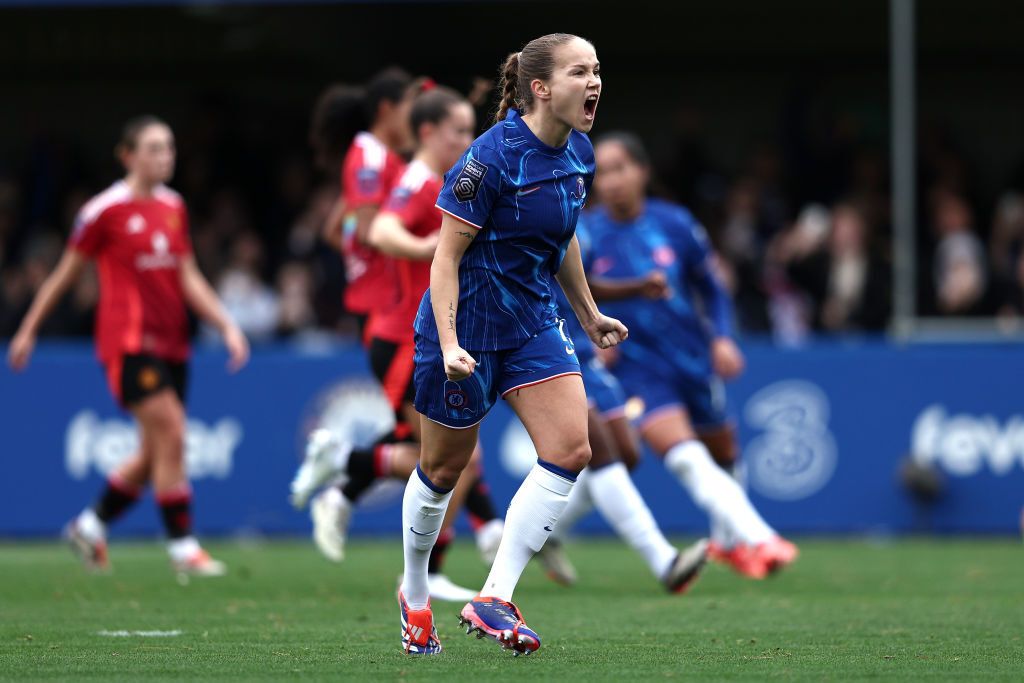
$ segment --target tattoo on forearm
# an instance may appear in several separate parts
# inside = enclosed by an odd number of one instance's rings
[[[456,327],[456,311],[454,305],[454,303],[450,301],[449,304],[449,310],[448,321],[450,330],[455,331]]]
[[[456,234],[460,236],[466,237],[467,239],[472,240],[475,238],[475,235],[470,232],[466,231],[456,231]]]

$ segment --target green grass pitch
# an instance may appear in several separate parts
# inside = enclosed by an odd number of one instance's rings
[[[568,590],[550,583],[536,566],[529,567],[515,596],[531,625],[543,636],[543,646],[536,656],[515,658],[489,641],[466,637],[456,624],[457,604],[433,605],[445,653],[422,660],[400,653],[398,615],[393,592],[402,557],[398,540],[352,543],[342,566],[323,561],[309,543],[294,541],[254,544],[214,543],[210,548],[230,565],[229,577],[178,583],[168,567],[161,543],[112,544],[113,575],[86,576],[64,548],[55,544],[0,544],[0,679],[189,680],[406,680],[410,681],[746,679],[872,679],[1024,680],[1024,549],[1018,540],[970,541],[903,540],[884,543],[804,540],[801,559],[789,572],[762,582],[747,581],[718,566],[711,566],[687,596],[666,596],[627,547],[609,540],[579,541],[569,546],[582,577],[579,586]],[[481,584],[485,572],[470,544],[460,543],[452,551],[448,568],[452,579],[473,586]],[[100,631],[181,631],[170,637],[108,637]]]

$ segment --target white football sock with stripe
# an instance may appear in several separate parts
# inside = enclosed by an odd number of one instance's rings
[[[735,541],[755,545],[772,539],[776,534],[757,512],[739,483],[716,464],[704,444],[697,440],[688,440],[680,443],[670,449],[664,460],[666,466],[677,478],[699,507],[725,527],[724,533],[731,533]]]
[[[547,468],[538,460],[528,475],[510,503],[505,519],[504,533],[493,565],[479,595],[510,601],[521,574],[535,553],[541,549],[565,508],[574,485],[574,481]]]
[[[589,467],[580,473],[569,497],[567,505],[558,520],[550,537],[555,540],[563,542],[566,540],[577,523],[595,509],[589,486],[590,471]]]
[[[641,554],[654,575],[660,579],[667,573],[678,552],[667,540],[659,528],[645,502],[637,490],[624,464],[620,461],[589,471],[588,485],[590,496],[601,515],[624,541]]]
[[[428,568],[429,555],[441,528],[452,493],[438,488],[431,483],[418,467],[409,478],[403,500],[402,516],[403,524],[404,570],[401,591],[410,609],[418,610],[426,607],[429,599]]]

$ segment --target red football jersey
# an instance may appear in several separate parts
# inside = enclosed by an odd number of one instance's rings
[[[165,186],[157,187],[151,197],[135,197],[126,182],[119,181],[84,205],[77,216],[70,242],[72,248],[97,261],[100,295],[95,331],[98,356],[103,363],[111,362],[121,355],[142,353],[174,361],[185,361],[189,355],[188,322],[180,275],[181,258],[191,252],[186,208],[180,195]]]
[[[394,272],[390,259],[371,248],[358,242],[355,232],[356,224],[354,210],[367,206],[383,206],[404,168],[404,161],[370,133],[364,132],[358,134],[346,154],[342,170],[342,190],[346,213],[342,243],[348,282],[344,300],[345,307],[350,313],[367,314],[374,311],[382,304],[391,304],[395,298]]]
[[[414,161],[405,170],[382,211],[395,214],[408,231],[417,236],[424,237],[440,229],[443,214],[435,206],[439,193],[443,186],[443,180],[422,162]],[[375,314],[368,334],[395,343],[405,343],[413,338],[413,325],[422,297],[429,286],[431,262],[402,259],[393,259],[397,273],[398,289],[397,302],[392,306],[380,310]]]

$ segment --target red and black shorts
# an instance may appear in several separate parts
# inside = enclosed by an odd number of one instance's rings
[[[122,406],[129,407],[136,405],[146,398],[166,388],[171,388],[183,404],[185,400],[188,376],[188,367],[186,362],[168,360],[145,354],[126,354],[106,364],[105,369],[109,387],[114,396]]]
[[[413,403],[415,396],[415,390],[413,382],[414,362],[414,343],[411,337],[407,343],[396,343],[375,337],[370,340],[369,351],[370,364],[374,374],[383,386],[384,392],[398,419],[402,421],[402,407],[404,403]]]

